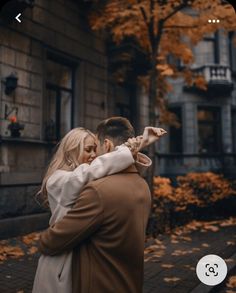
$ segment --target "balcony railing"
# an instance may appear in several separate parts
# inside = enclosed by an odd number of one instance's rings
[[[221,94],[224,93],[228,94],[229,93],[233,90],[233,84],[231,76],[231,71],[230,67],[226,65],[214,64],[208,64],[194,69],[192,69],[194,76],[203,76],[205,80],[207,83],[207,93]],[[191,87],[192,88],[195,86]]]
[[[158,160],[157,172],[161,175],[176,175],[185,174],[189,172],[203,172],[212,171],[225,173],[230,174],[236,174],[236,153],[223,153],[219,154],[157,154]]]

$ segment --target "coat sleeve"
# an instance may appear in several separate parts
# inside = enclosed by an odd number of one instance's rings
[[[152,161],[149,157],[142,153],[138,153],[137,158],[135,162],[136,167],[140,175],[143,176],[145,175],[145,173],[150,166],[152,165]]]
[[[125,169],[135,162],[134,161],[133,157],[128,147],[121,145],[116,148],[115,151],[102,155],[98,157],[90,164],[82,164],[75,169],[74,171],[61,173],[60,179],[58,175],[57,181],[48,179],[47,188],[48,192],[52,194],[59,194],[53,189],[57,188],[56,185],[60,185],[60,195],[57,201],[60,206],[67,207],[71,207],[75,202],[77,198],[79,193],[85,185],[89,182],[103,177],[109,175],[119,172]]]
[[[59,221],[45,231],[41,233],[39,244],[39,249],[43,254],[50,255],[56,255],[68,250],[72,250],[76,246],[78,245],[93,233],[99,228],[103,220],[103,207],[99,196],[94,188],[87,186],[82,192],[72,209],[70,209],[63,219]]]

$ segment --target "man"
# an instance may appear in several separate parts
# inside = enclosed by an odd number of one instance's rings
[[[148,186],[144,179],[139,175],[135,165],[132,165],[122,172],[99,179],[88,184],[82,191],[75,205],[64,218],[41,234],[40,249],[42,253],[52,255],[59,254],[67,250],[73,250],[73,274],[72,278],[73,282],[73,293],[105,293],[109,292],[126,293],[137,293],[142,291],[143,275],[143,263],[145,232],[151,205],[151,198]],[[115,146],[119,145],[125,142],[130,138],[134,137],[134,129],[126,118],[119,117],[115,117],[102,121],[97,128],[97,149],[98,155],[109,152],[114,150]]]

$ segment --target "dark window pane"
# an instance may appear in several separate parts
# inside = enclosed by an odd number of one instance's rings
[[[205,108],[199,107],[197,116],[198,120],[198,141],[199,145],[198,148],[200,153],[213,153],[220,152],[221,150],[220,130],[221,126],[220,116],[220,112],[218,108]]]
[[[197,115],[198,117],[198,121],[214,121],[215,119],[214,113],[210,111],[203,110],[199,110]]]
[[[47,70],[46,72],[47,82],[66,88],[71,89],[72,85],[72,72],[70,67],[64,65],[51,60],[47,60]]]
[[[61,91],[61,109],[60,122],[61,136],[64,136],[71,128],[71,102],[72,100],[71,93],[65,91]]]
[[[204,65],[207,63],[215,63],[215,57],[214,59],[215,53],[215,40],[213,39],[211,40],[203,40],[199,42],[196,46],[194,50],[195,52],[195,63],[198,65]]]
[[[232,111],[232,131],[233,147],[233,152],[236,153],[236,109],[235,109],[233,110]]]
[[[73,86],[72,88],[75,65],[69,63],[65,60],[56,56],[53,57],[50,53],[46,65],[46,99],[47,103],[45,111],[46,113],[46,122],[45,133],[46,139],[51,140],[58,140],[66,134],[72,127],[72,110]]]
[[[57,119],[56,115],[57,93],[55,90],[47,89],[46,91],[47,109],[46,107],[47,114],[45,134],[47,140],[55,140],[57,139],[56,128],[56,123]]]
[[[125,104],[121,103],[116,103],[116,106],[115,113],[117,116],[121,116],[126,118],[130,120],[131,120],[131,118],[130,105]]]
[[[235,32],[230,32],[229,35],[229,51],[230,61],[231,69],[233,73],[236,73],[236,48],[235,44],[236,34]]]

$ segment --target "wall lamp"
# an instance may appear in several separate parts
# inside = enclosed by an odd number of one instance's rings
[[[16,74],[12,73],[10,75],[5,78],[5,93],[6,95],[10,95],[17,87],[18,82],[18,78],[17,78]]]

